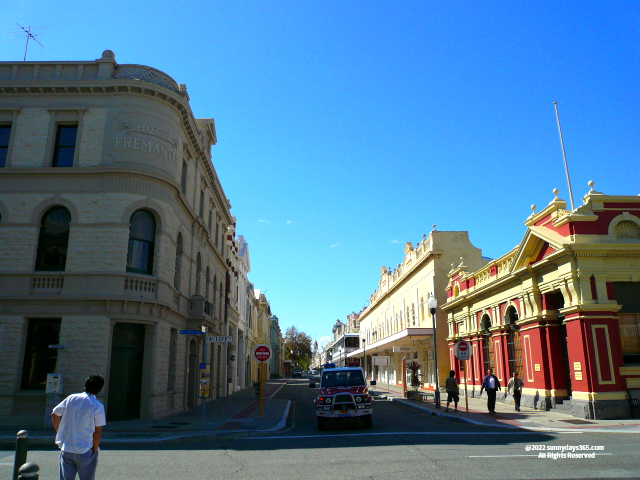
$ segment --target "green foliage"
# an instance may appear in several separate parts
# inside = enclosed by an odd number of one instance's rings
[[[294,326],[287,329],[284,339],[285,347],[285,357],[291,360],[298,369],[307,370],[311,362],[312,354],[312,340],[310,336],[303,332],[301,332]]]

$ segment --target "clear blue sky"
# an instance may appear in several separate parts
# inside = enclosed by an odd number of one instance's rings
[[[504,254],[520,242],[531,204],[545,206],[559,187],[561,198],[569,199],[553,102],[558,101],[576,202],[588,191],[587,181],[594,180],[596,189],[608,194],[639,195],[640,110],[639,73],[640,2],[603,2],[313,1],[169,1],[53,2],[4,2],[0,14],[0,60],[22,60],[25,38],[15,36],[16,23],[35,26],[44,48],[31,43],[28,60],[93,60],[105,49],[114,50],[117,62],[150,65],[187,84],[195,116],[216,119],[218,143],[213,149],[213,161],[238,221],[238,232],[249,241],[252,264],[251,280],[266,293],[284,331],[292,323],[318,340],[330,334],[334,321],[362,308],[378,285],[381,266],[401,262],[406,241],[416,242],[436,224],[439,230],[469,230],[471,241],[493,259]]]

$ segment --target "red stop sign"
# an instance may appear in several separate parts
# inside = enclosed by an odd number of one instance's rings
[[[464,341],[459,344],[458,349],[463,352],[466,352],[468,348],[468,344]]]
[[[268,345],[264,344],[263,344],[256,346],[256,347],[254,351],[254,355],[257,361],[263,362],[268,361],[271,355],[271,349]]]

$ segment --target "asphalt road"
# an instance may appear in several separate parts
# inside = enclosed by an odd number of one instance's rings
[[[97,474],[99,479],[266,479],[284,478],[299,479],[391,479],[436,478],[440,479],[489,478],[556,478],[577,479],[600,478],[640,478],[640,434],[614,434],[592,433],[552,434],[515,429],[488,428],[445,420],[405,407],[395,402],[380,400],[374,403],[374,429],[366,430],[357,420],[332,425],[328,431],[318,432],[313,404],[315,390],[308,389],[308,379],[296,380],[279,392],[278,397],[292,399],[291,415],[286,429],[276,434],[167,446],[142,445],[136,450],[102,450]],[[58,451],[30,451],[29,460],[41,466],[41,479],[57,478]],[[562,451],[553,448],[568,447],[576,449],[586,446],[603,448],[596,451],[577,450],[573,453],[595,453],[595,458],[562,458]],[[13,452],[0,452],[0,476],[8,479],[12,468]],[[550,453],[557,458],[546,458]]]

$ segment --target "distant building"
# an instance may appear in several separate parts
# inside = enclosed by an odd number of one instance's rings
[[[283,375],[282,364],[284,353],[284,347],[282,339],[282,333],[279,324],[278,316],[272,315],[270,319],[270,345],[273,352],[269,361],[270,365],[270,374],[271,378],[281,378]]]
[[[402,377],[402,359],[417,361],[422,367],[420,373],[424,388],[433,389],[438,385],[443,385],[449,371],[441,367],[448,363],[447,332],[447,317],[439,308],[436,315],[437,329],[434,330],[433,320],[427,305],[430,294],[434,294],[440,306],[447,302],[445,289],[449,279],[447,275],[453,262],[460,263],[463,256],[465,263],[479,268],[486,263],[482,258],[481,250],[471,244],[467,231],[438,231],[434,230],[415,246],[411,243],[406,243],[403,261],[394,269],[382,267],[379,286],[370,299],[370,306],[358,315],[360,341],[357,349],[346,353],[349,359],[359,360],[368,377],[378,381],[400,385],[406,384],[407,378]],[[434,355],[433,333],[438,335],[437,340],[440,381],[436,381]]]
[[[588,420],[629,417],[629,393],[640,393],[640,213],[640,196],[606,196],[592,188],[583,199],[583,204],[572,211],[566,209],[566,202],[557,197],[538,213],[535,209],[526,221],[527,231],[522,241],[516,248],[479,269],[460,264],[448,272],[447,302],[441,305],[448,318],[448,360],[440,370],[454,369],[460,381],[465,381],[461,366],[454,354],[454,344],[461,339],[470,341],[473,354],[467,370],[468,393],[477,396],[485,373],[490,366],[504,385],[515,370],[525,382],[521,404],[540,409],[555,408]]]

